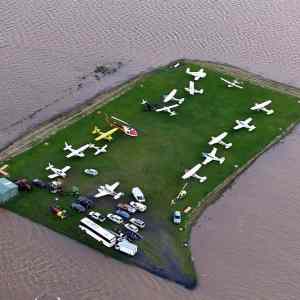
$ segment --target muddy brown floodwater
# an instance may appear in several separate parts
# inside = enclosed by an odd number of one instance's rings
[[[246,300],[269,299],[276,300],[300,298],[300,203],[299,199],[300,191],[299,171],[300,125],[293,133],[260,157],[250,168],[243,173],[217,203],[207,209],[193,229],[192,236],[192,251],[197,271],[200,277],[200,286],[192,291],[154,276],[138,268],[123,264],[87,247],[4,210],[0,210],[0,226],[1,230],[0,249],[0,299],[13,300],[33,299],[38,296],[58,296],[62,299],[92,299],[111,300],[115,299],[130,300],[140,299],[149,300],[155,299],[172,300],[193,299],[202,300]]]
[[[143,0],[120,1],[114,0],[64,0],[40,1],[8,0],[0,4],[0,148],[31,127],[86,100],[104,89],[109,88],[142,72],[182,57],[223,62],[231,64],[272,79],[300,87],[300,1],[222,0],[175,0],[171,1]],[[299,171],[300,131],[299,127],[281,144],[277,145],[265,154],[239,178],[217,203],[207,210],[194,228],[192,235],[192,250],[201,284],[193,292],[152,275],[140,269],[126,265],[106,257],[95,251],[4,210],[0,210],[0,300],[61,299],[79,300],[148,299],[246,300],[269,299],[276,300],[289,299],[300,299],[300,203],[299,199],[300,189]],[[117,72],[98,81],[92,75],[96,65],[114,64],[120,61],[124,64]]]

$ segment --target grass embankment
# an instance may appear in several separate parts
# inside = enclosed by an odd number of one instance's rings
[[[68,218],[62,221],[50,214],[48,208],[53,203],[54,195],[37,189],[30,193],[23,193],[5,205],[6,208],[97,249],[120,260],[136,264],[154,273],[190,287],[195,285],[196,279],[189,247],[185,247],[184,243],[189,240],[190,226],[190,218],[203,199],[226,179],[237,171],[236,166],[243,166],[293,123],[298,122],[300,117],[298,98],[284,94],[246,82],[243,90],[227,88],[219,78],[222,74],[207,68],[208,77],[196,83],[196,87],[202,87],[205,91],[205,95],[189,96],[183,89],[191,78],[184,71],[187,65],[183,65],[177,69],[166,67],[145,76],[134,85],[128,92],[111,102],[101,107],[101,111],[129,121],[140,130],[140,137],[133,139],[117,132],[109,146],[109,152],[96,158],[90,151],[84,159],[65,159],[62,149],[65,141],[77,146],[94,141],[91,130],[95,124],[104,130],[109,128],[102,115],[94,112],[84,117],[47,139],[48,147],[43,142],[9,161],[12,178],[25,177],[47,179],[45,168],[49,161],[59,168],[68,164],[73,167],[64,181],[65,189],[70,189],[74,185],[79,186],[82,194],[93,193],[98,185],[117,181],[121,182],[119,190],[128,193],[123,200],[130,200],[129,192],[133,186],[140,186],[146,195],[148,207],[147,212],[139,215],[146,220],[147,227],[142,233],[145,239],[138,243],[141,252],[137,257],[130,258],[110,249],[100,246],[81,232],[77,226],[82,215],[69,209],[72,200],[71,196],[60,197],[59,203],[61,207],[68,209]],[[234,145],[229,151],[219,147],[218,156],[225,156],[227,161],[221,166],[214,162],[202,168],[199,172],[208,177],[207,183],[201,184],[193,180],[189,184],[187,197],[171,207],[170,202],[176,195],[184,183],[181,179],[184,169],[189,168],[202,160],[201,152],[210,150],[208,143],[211,136],[215,136],[224,131],[231,133],[226,140]],[[178,110],[178,115],[170,118],[166,113],[144,112],[140,103],[142,98],[155,102],[175,87],[186,100]],[[267,117],[263,112],[253,112],[248,109],[256,101],[271,99],[275,114]],[[236,119],[243,119],[252,116],[257,129],[251,133],[245,130],[233,132],[232,128]],[[193,206],[193,212],[184,216],[182,225],[174,226],[169,219],[173,210],[182,210],[187,206]],[[100,212],[109,211],[119,202],[110,198],[98,200],[97,207]],[[83,170],[90,167],[99,169],[100,173],[97,177],[88,177],[83,174]],[[103,226],[115,228],[110,222],[106,221]],[[198,69],[200,65],[188,64],[194,69]],[[179,227],[183,227],[184,231],[179,231]]]

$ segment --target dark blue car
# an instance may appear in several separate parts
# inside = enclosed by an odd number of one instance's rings
[[[123,218],[123,219],[128,220],[130,217],[129,213],[126,212],[126,211],[119,209],[118,208],[115,212],[115,213]]]

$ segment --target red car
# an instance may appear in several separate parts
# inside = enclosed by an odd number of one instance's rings
[[[62,219],[66,218],[66,210],[62,210],[61,208],[53,206],[49,206],[51,207],[49,208],[51,212],[59,218]]]

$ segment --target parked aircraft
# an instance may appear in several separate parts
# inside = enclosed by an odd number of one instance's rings
[[[0,175],[7,177],[9,177],[9,173],[6,171],[4,171],[8,168],[8,164],[3,165],[0,169]]]
[[[231,81],[221,77],[219,78],[226,83],[227,83],[227,87],[232,88],[230,87],[235,87],[241,89],[243,89],[244,88],[239,81],[235,79],[236,80]]]
[[[173,109],[179,106],[178,104],[173,104],[175,105],[168,106],[164,106],[160,108],[155,109],[156,112],[165,112],[169,113],[170,116],[172,116],[176,115],[176,112],[171,109]]]
[[[113,128],[106,132],[102,132],[97,126],[95,126],[92,132],[92,134],[96,134],[98,135],[95,139],[95,141],[99,141],[103,139],[110,141],[114,138],[112,138],[113,133],[114,133],[120,129],[118,128]]]
[[[186,74],[192,75],[193,76],[195,81],[199,80],[201,78],[205,78],[207,75],[207,73],[203,71],[205,70],[202,68],[198,71],[191,71],[190,68],[187,68],[186,70]]]
[[[119,186],[120,182],[115,182],[115,183],[111,185],[107,184],[99,186],[98,190],[97,188],[98,193],[93,196],[96,198],[98,198],[109,195],[110,196],[111,196],[115,199],[119,199],[120,197],[124,195],[124,193],[120,192],[119,193],[115,192],[115,189]]]
[[[206,182],[207,178],[206,176],[201,176],[197,174],[197,173],[202,166],[201,162],[192,168],[188,170],[185,170],[185,174],[181,178],[185,180],[188,179],[192,177],[198,179],[200,183]]]
[[[200,89],[200,90],[195,89],[195,85],[194,81],[189,81],[189,87],[185,87],[184,89],[191,95],[199,94],[203,94],[204,93],[204,89]]]
[[[50,162],[46,168],[46,170],[49,170],[53,172],[53,174],[48,175],[48,178],[53,179],[57,177],[61,177],[65,178],[67,176],[66,172],[72,168],[69,166],[65,166],[65,167],[61,169],[55,168]]]
[[[250,125],[250,123],[252,120],[252,118],[247,118],[247,119],[242,121],[238,120],[234,121],[238,124],[232,129],[237,130],[243,128],[245,128],[249,130],[247,131],[252,131],[257,127],[253,125]]]
[[[93,144],[91,144],[90,147],[91,148],[96,150],[94,153],[95,156],[99,155],[99,154],[107,152],[106,148],[109,146],[107,144],[103,145],[105,146],[99,147]]]
[[[263,111],[268,115],[270,115],[274,113],[274,110],[272,109],[267,109],[266,107],[272,103],[271,99],[261,103],[255,103],[255,105],[250,108],[251,110],[256,111]]]
[[[226,143],[223,141],[224,139],[228,134],[227,132],[223,132],[223,133],[219,135],[216,137],[211,137],[211,139],[208,144],[212,146],[212,145],[219,144],[225,147],[225,149],[228,149],[232,147],[232,143]]]
[[[217,148],[214,147],[212,151],[208,153],[203,152],[202,155],[203,155],[205,159],[202,163],[204,165],[205,165],[211,162],[212,161],[217,161],[220,163],[218,164],[223,164],[225,160],[225,157],[218,158],[216,155],[217,151]]]
[[[109,117],[110,116],[106,115],[106,120],[109,124],[111,127],[120,129],[123,133],[127,135],[132,137],[136,137],[138,136],[138,132],[137,129],[132,126],[128,123],[120,119],[113,116]]]
[[[170,101],[175,101],[179,103],[180,104],[182,104],[184,102],[184,98],[175,98],[176,92],[177,94],[177,89],[173,89],[169,94],[165,95],[164,96],[163,102],[166,103]]]
[[[70,153],[66,155],[66,158],[70,158],[74,156],[81,157],[85,157],[84,151],[90,147],[90,144],[86,144],[77,149],[74,149],[72,145],[69,145],[66,141],[65,144],[64,151],[70,151]]]

